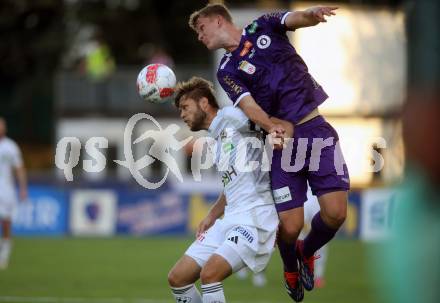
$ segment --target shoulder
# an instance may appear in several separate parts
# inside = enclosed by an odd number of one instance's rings
[[[233,106],[227,106],[219,110],[218,114],[221,119],[227,123],[227,124],[235,129],[239,130],[240,129],[244,126],[248,124],[248,119],[241,109],[238,108]]]
[[[273,12],[267,13],[263,15],[258,18],[259,21],[267,22],[274,21],[279,21],[280,23],[284,23],[285,19],[287,16],[287,15],[291,13],[290,11],[276,11],[278,12]]]
[[[229,118],[227,119],[240,120],[245,120],[249,119],[247,117],[242,110],[236,107],[232,106],[227,106],[221,109],[223,115],[227,117]]]
[[[291,12],[289,11],[276,11],[278,12],[273,12],[265,14],[261,16],[255,21],[258,25],[256,29],[258,32],[258,28],[264,29],[281,33],[284,33],[287,29],[285,25],[285,21],[287,17]]]
[[[1,145],[3,148],[4,149],[11,151],[19,151],[19,149],[18,145],[15,143],[16,142],[8,137],[7,137],[2,140],[2,144]]]

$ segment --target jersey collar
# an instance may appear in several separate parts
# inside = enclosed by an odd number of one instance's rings
[[[243,29],[241,38],[238,46],[234,51],[230,52],[226,52],[225,55],[229,57],[235,54],[241,50],[243,46],[244,40],[245,42],[245,37],[246,33],[245,29]]]

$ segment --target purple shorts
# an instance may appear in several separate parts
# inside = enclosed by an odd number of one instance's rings
[[[349,174],[339,144],[339,137],[335,130],[322,116],[318,116],[302,124],[295,127],[293,140],[286,141],[287,147],[282,150],[275,150],[273,154],[271,169],[271,181],[274,199],[276,204],[277,211],[280,212],[299,207],[303,207],[304,202],[307,200],[307,182],[308,182],[314,195],[318,197],[324,194],[337,191],[348,191],[350,187]]]

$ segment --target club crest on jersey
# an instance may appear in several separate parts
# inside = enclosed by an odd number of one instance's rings
[[[265,35],[260,35],[257,40],[257,44],[258,48],[263,49],[265,49],[269,47],[271,43],[271,38],[269,36]]]
[[[255,73],[256,69],[256,67],[252,64],[249,62],[245,60],[244,60],[239,63],[239,69],[251,75]]]
[[[247,54],[248,54],[253,45],[250,41],[246,41],[244,44],[243,48],[240,53],[240,56],[243,57]]]

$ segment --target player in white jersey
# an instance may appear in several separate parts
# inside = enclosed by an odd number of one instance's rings
[[[176,105],[180,112],[180,116],[192,131],[207,130],[212,140],[209,144],[224,187],[223,192],[211,209],[208,215],[200,224],[197,231],[197,238],[168,274],[168,281],[177,302],[205,303],[226,302],[221,282],[233,273],[246,266],[255,272],[262,271],[266,266],[274,249],[277,229],[279,222],[271,191],[269,175],[267,171],[246,169],[245,165],[262,161],[264,147],[258,132],[252,131],[248,119],[240,109],[232,107],[219,108],[213,93],[212,84],[201,78],[194,77],[190,81],[179,84],[176,97]],[[201,279],[202,297],[194,284],[199,278]],[[255,147],[260,143],[260,148]],[[251,146],[252,141],[255,145]]]
[[[24,168],[20,151],[16,143],[6,136],[7,129],[5,120],[0,117],[0,221],[2,229],[2,237],[0,240],[0,269],[6,268],[8,264],[11,251],[11,220],[17,201],[13,173],[15,173],[18,181],[19,189],[19,196],[22,201],[26,199],[27,197],[26,173]]]
[[[307,192],[307,200],[304,205],[304,228],[300,234],[299,239],[304,239],[311,228],[312,220],[315,214],[320,211],[320,206],[316,196],[313,195],[310,189]],[[325,281],[324,276],[326,264],[328,256],[328,245],[326,244],[317,251],[316,254],[318,257],[315,261],[315,273],[314,277],[315,281],[315,287],[320,288],[325,287]],[[252,276],[252,281],[255,287],[262,287],[266,285],[267,279],[263,271]],[[237,278],[243,280],[247,278],[248,274],[248,268],[244,268],[237,273]]]

